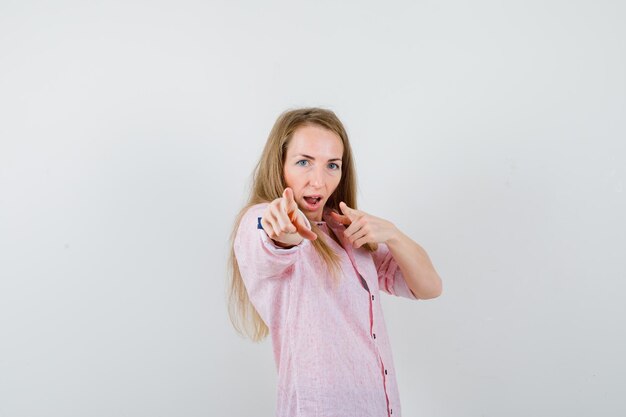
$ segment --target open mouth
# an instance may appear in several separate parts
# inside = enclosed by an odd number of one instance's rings
[[[306,197],[303,197],[309,209],[316,209],[319,205],[322,198],[321,196],[316,196],[310,197],[304,196]]]

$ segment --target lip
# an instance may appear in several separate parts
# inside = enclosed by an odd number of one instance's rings
[[[320,195],[306,195],[308,196],[303,196],[302,201],[304,207],[306,211],[311,211],[315,210],[315,211],[319,210],[320,207],[322,207],[322,203],[324,200],[322,196]],[[316,197],[320,198],[317,204],[313,205],[310,204],[305,198],[306,197]]]

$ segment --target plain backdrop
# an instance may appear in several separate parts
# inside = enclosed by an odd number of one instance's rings
[[[383,306],[392,344],[404,417],[625,416],[626,266],[626,4],[621,1],[283,1],[0,1],[0,417],[48,417],[273,416],[275,408],[276,374],[269,338],[257,345],[237,335],[228,321],[226,304],[228,241],[235,215],[247,199],[251,173],[276,117],[289,107],[320,106],[334,110],[346,126],[352,142],[359,179],[359,209],[391,221],[427,250],[445,285],[441,298],[414,301],[383,295]]]

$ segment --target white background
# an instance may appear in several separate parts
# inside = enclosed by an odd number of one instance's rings
[[[354,148],[359,178],[359,209],[392,221],[427,250],[444,282],[444,295],[429,301],[412,301],[385,295],[383,301],[405,417],[625,416],[626,240],[626,7],[623,1],[481,1],[349,2],[75,1],[0,1],[0,417],[199,416],[270,416],[274,414],[276,376],[269,338],[257,345],[235,335],[226,313],[226,256],[235,214],[245,201],[251,174],[275,118],[288,107],[319,106],[333,109],[346,125]]]

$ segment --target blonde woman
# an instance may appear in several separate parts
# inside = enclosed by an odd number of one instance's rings
[[[257,342],[270,335],[278,377],[276,412],[277,417],[313,416],[334,417],[401,417],[401,409],[394,365],[379,296],[381,291],[414,300],[438,297],[442,291],[442,282],[423,248],[400,231],[392,222],[357,209],[355,167],[348,137],[343,125],[333,111],[317,108],[305,108],[283,112],[275,122],[253,176],[250,200],[237,216],[231,237],[229,313],[235,329]]]

